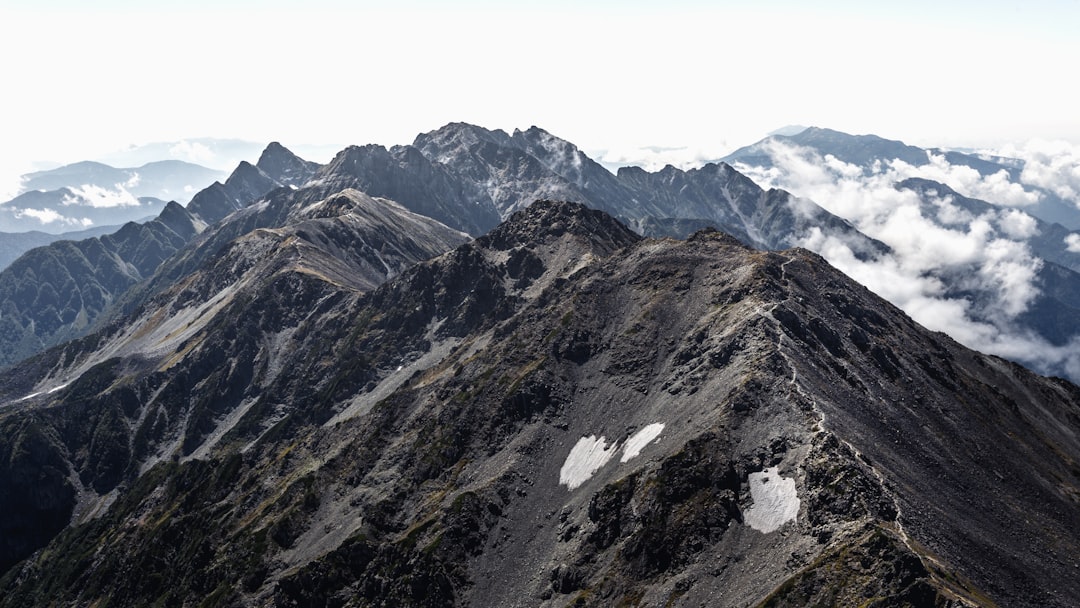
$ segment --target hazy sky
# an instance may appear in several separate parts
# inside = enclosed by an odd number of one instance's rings
[[[1080,1],[975,2],[913,1],[875,8],[864,2],[695,2],[477,2],[381,2],[188,1],[179,2],[0,0],[0,76],[3,80],[0,174],[34,161],[73,162],[132,144],[206,136],[301,143],[410,143],[416,134],[456,120],[509,130],[538,125],[592,152],[648,146],[687,147],[717,156],[787,124],[825,126],[853,133],[871,133],[922,145],[983,146],[1035,137],[1080,142],[1080,97],[1075,72],[1080,54]]]

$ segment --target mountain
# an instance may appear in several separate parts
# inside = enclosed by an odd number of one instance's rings
[[[774,159],[770,148],[775,144],[792,145],[813,150],[822,157],[829,155],[840,161],[861,168],[867,175],[880,170],[882,166],[898,161],[914,167],[931,166],[934,157],[939,157],[948,166],[972,169],[982,178],[1003,178],[1004,182],[1019,185],[1037,201],[1023,205],[1023,210],[1049,224],[1060,224],[1070,230],[1080,230],[1080,208],[1047,189],[1022,182],[1023,160],[980,155],[934,148],[924,149],[874,135],[853,135],[825,128],[811,127],[791,135],[774,135],[756,143],[739,149],[724,158],[723,162],[766,168],[774,167]],[[1009,206],[1011,201],[1004,199],[989,201],[995,204]],[[966,192],[964,194],[978,198],[978,193]],[[958,188],[958,184],[946,184]]]
[[[58,240],[80,240],[111,233],[117,230],[119,226],[101,226],[93,228],[65,233],[59,235],[36,231],[13,233],[0,233],[0,270],[4,269],[25,252],[37,247],[43,246]]]
[[[255,165],[243,162],[224,183],[216,182],[196,195],[185,208],[174,202],[167,205],[154,220],[142,224],[130,222],[114,233],[79,241],[59,241],[27,252],[0,273],[0,366],[9,365],[49,347],[84,335],[110,314],[131,287],[151,277],[162,263],[211,225],[275,188],[285,185]],[[268,169],[285,168],[286,173],[279,176],[286,181],[300,179],[303,171],[312,169],[302,161],[288,162],[281,158],[287,151],[268,148]]]
[[[48,352],[0,376],[0,386],[34,391],[0,408],[0,481],[6,558],[0,605],[343,605],[763,605],[1072,606],[1080,602],[1080,468],[1080,388],[967,349],[914,321],[806,250],[760,251],[712,230],[682,240],[642,238],[603,212],[568,203],[535,202],[478,239],[396,274],[373,290],[343,282],[361,268],[378,267],[355,242],[347,215],[379,209],[360,232],[407,237],[422,220],[393,205],[349,191],[309,203],[297,189],[285,227],[248,231],[114,330]],[[385,226],[408,216],[403,232]],[[71,379],[53,371],[85,369]]]
[[[186,203],[196,193],[207,185],[226,176],[224,172],[178,160],[160,160],[129,168],[116,168],[99,162],[87,161],[71,164],[48,170],[30,173],[22,176],[22,191],[50,191],[64,189],[83,189],[94,188],[110,191],[124,191],[135,197],[149,197]]]
[[[540,198],[562,198],[579,201],[609,213],[646,235],[685,237],[700,227],[711,226],[737,236],[746,243],[763,248],[788,247],[813,228],[852,242],[856,248],[867,252],[879,250],[881,245],[854,230],[850,225],[807,200],[797,200],[780,191],[767,192],[726,164],[711,164],[687,172],[670,166],[653,174],[638,168],[624,168],[614,175],[580,151],[576,146],[536,127],[510,135],[462,123],[452,123],[436,131],[419,135],[413,143],[429,160],[458,176],[477,199],[490,199],[502,218]]]
[[[768,144],[777,141],[811,148],[822,154],[829,154],[846,163],[869,169],[875,161],[900,160],[913,165],[919,165],[927,162],[927,150],[874,135],[852,135],[830,129],[815,127],[809,127],[789,135],[777,134],[751,145],[742,147],[725,157],[722,161],[732,163],[741,163],[758,166],[772,166],[772,157],[767,148]]]
[[[318,188],[322,196],[348,188],[358,189],[371,195],[395,200],[409,209],[435,219],[447,225],[475,236],[483,233],[498,224],[499,216],[490,200],[476,197],[463,181],[442,166],[431,162],[415,148],[410,146],[396,146],[390,149],[377,145],[349,146],[340,152],[312,178],[311,187]]]

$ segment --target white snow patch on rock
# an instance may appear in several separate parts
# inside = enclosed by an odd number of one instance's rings
[[[594,473],[611,459],[617,449],[617,445],[608,446],[605,437],[588,436],[580,438],[567,457],[560,471],[560,484],[567,485],[569,490],[574,490],[590,478]]]
[[[628,439],[624,447],[622,456],[620,462],[624,463],[639,455],[642,449],[651,442],[658,437],[665,427],[664,423],[653,423],[640,430]]]
[[[47,394],[51,394],[59,391],[67,387],[69,383],[64,383],[52,388],[47,391]]]
[[[797,495],[796,484],[794,478],[784,478],[779,475],[777,466],[749,475],[749,483],[753,505],[744,513],[744,520],[747,525],[764,533],[773,532],[789,521],[795,520],[801,503]]]

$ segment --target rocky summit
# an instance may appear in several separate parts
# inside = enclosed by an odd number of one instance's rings
[[[390,203],[348,192],[289,204],[287,225],[240,234],[173,287],[145,297],[122,322],[3,373],[0,385],[34,392],[8,395],[0,414],[1,606],[807,606],[1076,606],[1080,600],[1080,388],[972,351],[927,330],[806,250],[759,251],[717,231],[702,230],[684,240],[643,238],[607,214],[572,203],[542,201],[516,211],[486,235],[363,284],[347,280],[377,259],[333,236],[348,228],[412,252],[404,236],[418,229],[453,237]],[[271,212],[275,197],[240,214]]]

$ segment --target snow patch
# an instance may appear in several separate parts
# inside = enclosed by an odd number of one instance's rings
[[[744,514],[744,522],[754,529],[764,533],[773,532],[786,523],[796,519],[800,505],[794,478],[784,478],[779,475],[777,466],[749,475],[749,484],[753,504]]]
[[[642,449],[658,437],[665,427],[664,423],[655,423],[647,426],[642,429],[629,438],[625,444],[620,462],[624,463],[639,455]]]
[[[560,484],[567,485],[569,490],[574,490],[590,478],[596,471],[607,463],[615,453],[617,445],[608,445],[604,436],[598,438],[594,435],[580,438],[567,457],[560,471]]]
[[[52,394],[61,390],[67,387],[69,383],[64,383],[49,389],[38,391],[31,393],[19,398],[10,401],[8,404],[13,404],[32,399],[44,394]]]

